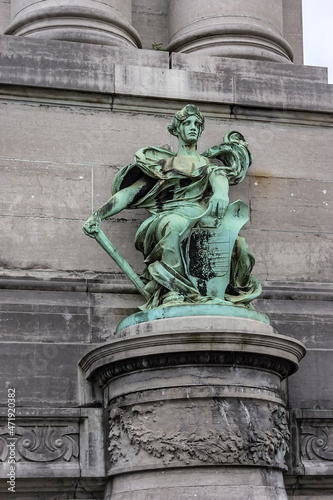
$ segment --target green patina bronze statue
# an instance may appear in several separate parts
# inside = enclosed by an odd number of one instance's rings
[[[129,277],[147,301],[140,310],[148,310],[160,307],[186,305],[238,305],[252,309],[251,301],[262,293],[260,284],[251,274],[255,259],[249,251],[244,239],[238,236],[238,232],[248,219],[247,206],[240,201],[230,204],[228,196],[229,186],[241,182],[244,178],[252,159],[243,136],[235,131],[228,132],[224,137],[222,144],[210,148],[201,155],[197,152],[197,142],[204,129],[205,118],[196,106],[188,105],[176,113],[173,121],[168,127],[169,132],[178,138],[179,145],[177,153],[158,147],[146,147],[137,152],[133,163],[122,168],[113,181],[111,198],[91,215],[82,228],[88,236],[95,238]],[[138,229],[135,240],[135,247],[143,253],[146,267],[140,278],[120,255],[100,229],[101,221],[127,208],[145,208],[151,215]]]

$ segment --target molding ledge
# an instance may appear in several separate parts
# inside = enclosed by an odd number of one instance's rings
[[[100,275],[92,278],[48,278],[42,279],[35,277],[17,277],[6,275],[0,276],[0,289],[7,290],[24,290],[49,291],[70,292],[131,294],[138,295],[138,293],[134,286],[123,276]],[[259,299],[290,300],[304,300],[333,301],[333,284],[329,283],[283,282],[262,282],[263,293]]]
[[[117,376],[138,370],[165,367],[171,368],[178,365],[209,364],[216,365],[256,367],[277,373],[283,379],[297,370],[298,364],[305,354],[305,348],[302,343],[290,337],[279,335],[271,326],[259,321],[237,317],[217,316],[189,316],[155,320],[131,326],[120,331],[114,339],[87,353],[79,363],[87,378],[95,377],[100,386],[104,386],[108,381]]]

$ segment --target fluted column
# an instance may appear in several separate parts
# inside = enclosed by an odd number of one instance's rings
[[[292,48],[282,36],[283,30],[283,0],[212,0],[205,2],[198,0],[170,0],[169,9],[169,51],[205,54],[215,56],[232,57],[280,62],[289,62],[293,60]]]
[[[11,0],[11,23],[7,30],[6,34],[40,38],[103,44],[114,46],[128,46],[141,47],[140,36],[131,25],[132,5],[132,0],[21,0]]]

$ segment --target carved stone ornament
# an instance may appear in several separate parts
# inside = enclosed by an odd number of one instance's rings
[[[284,378],[290,373],[292,366],[288,360],[279,359],[272,356],[263,356],[245,353],[233,352],[198,352],[196,353],[176,353],[170,354],[166,353],[158,356],[147,356],[120,362],[99,370],[95,377],[98,384],[102,387],[114,378],[126,374],[139,370],[155,368],[160,368],[178,366],[195,365],[214,366],[218,365],[225,366],[233,365],[259,368],[274,371]]]
[[[326,461],[333,461],[333,426],[329,426],[302,425],[301,432],[301,453],[302,459],[313,461],[323,460]]]
[[[67,461],[77,460],[79,455],[79,450],[78,443],[79,437],[78,430],[73,426],[54,427],[48,426],[35,426],[33,427],[17,427],[15,431],[15,436],[9,437],[8,431],[6,427],[0,428],[0,461],[6,461],[8,456],[9,450],[7,445],[8,439],[15,442],[16,461],[44,462]]]
[[[135,405],[124,411],[118,408],[110,410],[109,455],[111,466],[120,462],[133,464],[132,454],[143,457],[142,452],[150,455],[167,466],[198,464],[243,465],[260,465],[284,468],[284,456],[288,449],[289,433],[285,409],[277,404],[265,403],[265,410],[257,409],[259,406],[250,401],[213,398],[210,403],[211,420],[208,424],[204,406],[201,411],[199,420],[191,425],[182,426],[181,422],[192,417],[190,408],[178,409],[178,416],[174,406],[162,403],[151,405]]]

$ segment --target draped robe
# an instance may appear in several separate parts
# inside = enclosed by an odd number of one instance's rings
[[[230,281],[224,299],[201,296],[188,272],[183,253],[182,244],[189,235],[191,229],[206,211],[212,192],[210,176],[217,173],[226,177],[230,185],[239,183],[245,177],[246,171],[251,163],[251,155],[247,149],[244,139],[238,132],[230,131],[224,138],[224,143],[209,149],[201,155],[202,163],[190,173],[182,171],[173,161],[175,154],[169,150],[151,147],[143,148],[136,153],[134,162],[122,168],[115,177],[112,187],[112,195],[129,186],[140,178],[147,178],[151,187],[148,192],[131,203],[128,208],[144,208],[152,215],[143,222],[136,233],[135,247],[144,254],[146,267],[142,276],[146,289],[151,295],[150,300],[140,309],[148,309],[164,305],[173,305],[183,303],[230,303],[252,307],[249,302],[262,293],[260,284],[251,274],[255,261],[254,256],[249,251],[244,239],[238,236],[231,257],[231,272]]]

